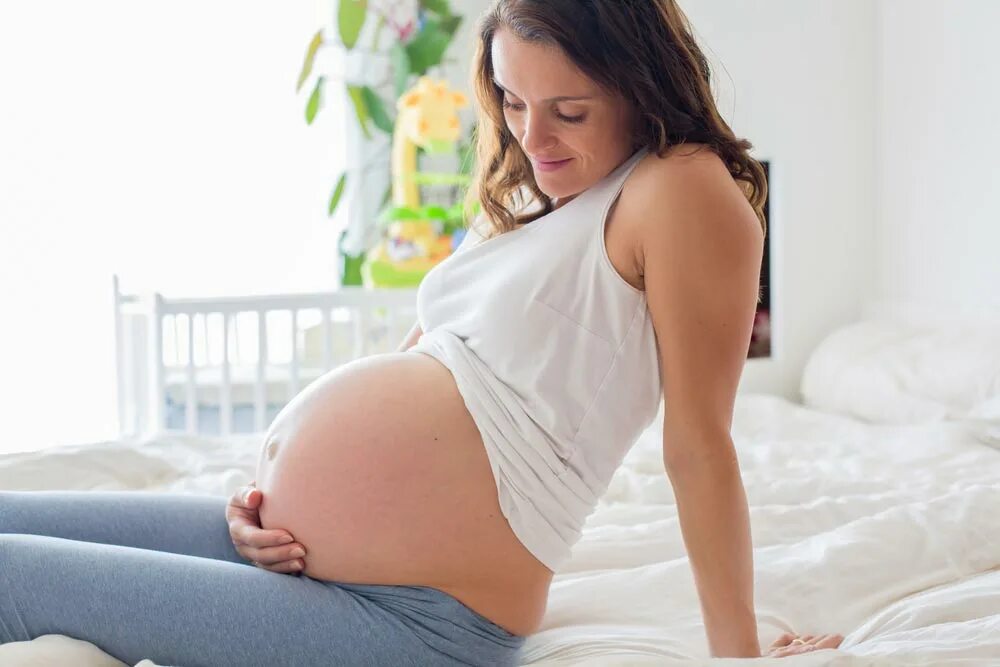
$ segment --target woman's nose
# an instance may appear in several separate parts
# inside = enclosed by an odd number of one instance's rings
[[[527,112],[521,142],[523,150],[530,155],[543,154],[546,149],[554,144],[554,136],[548,123],[542,116],[542,114],[537,112],[533,113]]]

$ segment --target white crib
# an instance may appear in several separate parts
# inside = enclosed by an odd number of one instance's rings
[[[416,320],[416,288],[382,289],[343,287],[330,292],[201,298],[168,298],[159,293],[126,294],[121,291],[118,275],[113,276],[118,408],[121,437],[146,437],[154,433],[176,432],[227,435],[237,432],[264,432],[276,413],[304,387],[334,367],[371,354],[395,351]]]

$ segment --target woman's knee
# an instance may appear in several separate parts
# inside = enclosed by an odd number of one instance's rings
[[[22,497],[21,492],[11,491],[0,491],[0,534],[17,533],[24,529],[21,526],[21,518],[22,514],[20,507]]]
[[[36,589],[35,574],[31,565],[39,560],[40,555],[37,551],[41,546],[41,542],[44,538],[34,535],[6,533],[0,535],[0,587],[4,592],[0,597],[0,644],[18,641],[28,641],[33,639],[28,629],[30,623],[24,618],[29,610],[26,596]]]
[[[62,525],[69,525],[73,522],[60,520],[60,492],[52,491],[0,491],[0,534],[49,535],[58,535]]]

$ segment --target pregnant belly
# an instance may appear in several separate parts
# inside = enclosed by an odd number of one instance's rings
[[[287,529],[306,549],[305,576],[346,583],[420,585],[441,589],[516,635],[532,634],[541,624],[552,573],[520,544],[501,512],[491,468],[480,435],[448,369],[432,357],[416,352],[371,355],[332,370],[305,388],[276,416],[261,447],[255,479],[264,496],[260,511],[262,527]]]

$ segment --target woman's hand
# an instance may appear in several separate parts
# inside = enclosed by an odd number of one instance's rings
[[[230,535],[237,552],[254,565],[277,573],[297,573],[304,569],[304,560],[305,550],[303,546],[294,542],[294,538],[287,531],[278,529],[266,530],[261,528],[258,508],[262,499],[262,494],[251,481],[248,485],[237,490],[230,499],[226,509],[226,518],[228,522]]]
[[[785,657],[805,653],[819,649],[838,648],[844,638],[839,634],[829,635],[807,635],[799,636],[789,633],[784,633],[773,642],[763,657]]]

